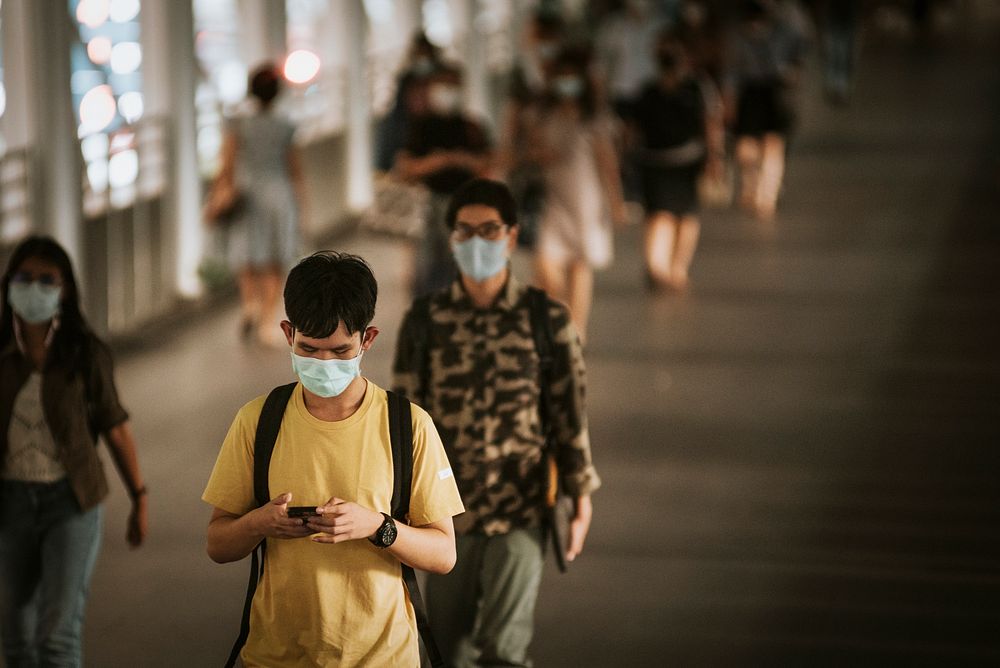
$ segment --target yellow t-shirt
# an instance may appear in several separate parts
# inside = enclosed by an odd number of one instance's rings
[[[398,559],[363,539],[328,545],[306,539],[268,539],[264,572],[253,599],[249,637],[241,655],[246,666],[402,666],[409,668],[419,665],[417,635],[413,609],[405,592]],[[345,420],[326,423],[306,411],[301,384],[296,387],[285,413],[269,467],[270,498],[291,491],[293,505],[321,505],[334,496],[389,514],[392,491],[392,469],[386,392],[369,381],[359,411]],[[413,477],[409,524],[420,526],[460,514],[464,509],[442,444],[428,413],[413,405]],[[257,507],[253,494],[253,440],[264,399],[262,395],[241,408],[228,432],[202,500],[229,513],[241,515]]]

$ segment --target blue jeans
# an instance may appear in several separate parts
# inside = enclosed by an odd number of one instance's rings
[[[102,528],[103,511],[101,505],[82,513],[67,480],[49,484],[2,480],[0,486],[0,635],[7,668],[36,667],[76,667],[82,665],[82,625],[89,584],[99,550]]]

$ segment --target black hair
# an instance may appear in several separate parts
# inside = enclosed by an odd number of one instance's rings
[[[4,348],[14,340],[14,315],[9,302],[9,288],[12,277],[26,260],[34,258],[53,264],[58,268],[62,283],[60,302],[59,325],[55,332],[49,349],[50,355],[46,363],[64,369],[69,376],[81,370],[85,359],[90,353],[90,344],[94,336],[80,309],[78,285],[69,256],[60,244],[49,236],[30,236],[23,240],[12,252],[5,272],[0,280],[0,293],[4,299],[0,313],[0,349]]]
[[[433,43],[429,39],[423,31],[418,31],[412,36],[410,44],[410,56],[418,54],[426,54],[436,61],[440,59],[440,49]]]
[[[740,16],[743,21],[750,22],[762,20],[768,18],[768,11],[766,5],[759,0],[744,0],[740,8]]]
[[[305,335],[314,338],[325,338],[334,333],[342,321],[349,334],[365,330],[374,317],[377,294],[377,282],[369,265],[359,256],[331,251],[319,251],[301,260],[289,273],[284,290],[284,303],[287,318],[295,329]]]
[[[533,17],[534,27],[536,33],[536,37],[543,38],[557,38],[561,37],[565,30],[565,23],[558,9],[544,7],[537,9]]]
[[[449,203],[446,215],[446,221],[449,228],[454,229],[458,212],[463,207],[473,205],[483,205],[497,210],[502,221],[509,226],[517,226],[517,208],[515,200],[509,188],[502,182],[481,178],[477,178],[466,182],[454,194]]]
[[[461,67],[453,63],[441,61],[437,63],[433,71],[427,75],[427,79],[432,82],[442,80],[446,80],[455,83],[460,83],[463,79],[463,71]]]
[[[251,95],[258,99],[262,106],[268,107],[278,95],[281,89],[281,81],[276,66],[272,63],[267,63],[255,69],[250,75],[248,83],[248,88]]]

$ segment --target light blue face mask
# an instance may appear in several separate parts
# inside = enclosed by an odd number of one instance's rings
[[[561,76],[553,79],[553,88],[557,95],[565,99],[574,99],[580,97],[584,90],[584,83],[581,78],[573,76]]]
[[[340,395],[360,373],[360,362],[363,354],[363,350],[355,357],[348,360],[333,359],[325,360],[301,356],[291,353],[293,370],[305,388],[317,396],[328,398]]]
[[[460,271],[465,275],[477,282],[481,282],[498,274],[507,266],[507,254],[508,238],[503,238],[493,241],[488,241],[476,235],[467,240],[453,243],[453,252]]]
[[[49,285],[36,281],[28,282],[14,281],[9,284],[8,300],[13,311],[28,324],[39,324],[53,319],[59,312],[60,302],[62,290],[60,286]]]

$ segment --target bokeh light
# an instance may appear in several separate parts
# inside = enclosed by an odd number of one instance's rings
[[[87,45],[87,53],[90,60],[97,65],[103,65],[109,62],[112,52],[112,41],[107,37],[101,35],[90,40]]]
[[[321,65],[319,57],[313,52],[306,50],[296,50],[289,54],[284,65],[284,75],[287,80],[293,83],[300,84],[306,83],[313,79],[318,73]]]
[[[76,17],[79,22],[90,28],[95,28],[99,27],[106,22],[109,16],[110,6],[109,0],[80,0],[76,10]]]
[[[142,60],[142,52],[140,44],[136,42],[122,42],[113,46],[111,53],[110,60],[112,70],[118,74],[128,74],[137,70],[141,64]]]
[[[81,124],[80,131],[82,135],[87,135],[101,130],[108,126],[115,118],[117,106],[110,85],[101,85],[93,88],[84,95],[81,101],[79,111]]]
[[[131,185],[136,181],[138,174],[138,156],[136,150],[126,150],[113,155],[108,162],[108,179],[109,183],[112,188],[119,188]]]
[[[133,123],[143,116],[144,108],[144,102],[142,94],[136,91],[131,91],[123,94],[119,97],[118,104],[118,109],[123,118],[129,123]]]
[[[109,16],[112,21],[118,23],[126,23],[132,21],[139,14],[140,8],[140,0],[111,0],[109,10]]]

